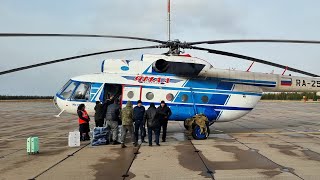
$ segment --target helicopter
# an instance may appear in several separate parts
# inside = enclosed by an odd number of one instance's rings
[[[197,46],[202,44],[211,45],[238,43],[280,43],[303,44],[320,44],[320,41],[269,39],[245,39],[215,40],[188,42],[170,39],[170,1],[168,1],[168,41],[147,38],[127,36],[91,34],[46,34],[24,33],[0,33],[0,37],[53,37],[102,38],[125,39],[155,43],[157,45],[118,49],[85,54],[58,59],[2,71],[0,75],[12,73],[42,66],[98,55],[124,51],[161,48],[169,50],[160,55],[151,54],[143,54],[140,60],[116,59],[108,59],[103,61],[101,65],[101,72],[73,77],[55,94],[54,103],[61,111],[57,117],[64,112],[76,114],[79,104],[85,104],[87,110],[90,115],[94,114],[95,101],[104,102],[108,97],[112,96],[118,99],[121,106],[129,101],[135,105],[140,99],[147,108],[152,103],[159,105],[163,99],[171,109],[172,113],[169,120],[184,121],[198,114],[204,114],[208,120],[205,126],[206,131],[202,131],[201,127],[196,124],[191,127],[193,137],[200,140],[208,138],[210,131],[209,127],[215,123],[231,121],[241,118],[253,110],[261,98],[263,92],[320,92],[320,80],[319,75],[266,60],[240,54]],[[253,61],[247,71],[220,69],[214,66],[208,61],[183,53],[186,48],[244,60]],[[283,74],[271,74],[249,71],[254,62],[284,69]],[[299,76],[283,75],[287,71],[295,72],[306,76]]]

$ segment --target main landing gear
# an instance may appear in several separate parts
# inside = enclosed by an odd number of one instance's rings
[[[188,119],[184,121],[184,126],[192,135],[194,139],[199,140],[203,140],[208,138],[210,133],[209,124],[208,118],[204,115],[202,114],[198,114],[200,115],[196,115],[191,118]]]

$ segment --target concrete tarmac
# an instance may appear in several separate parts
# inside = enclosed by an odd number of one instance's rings
[[[58,110],[54,108],[52,102],[0,102],[0,180],[25,179],[137,179],[243,179],[320,179],[320,104],[316,103],[284,102],[260,102],[256,108],[246,116],[236,121],[214,124],[211,128],[210,139],[198,141],[192,139],[184,129],[182,122],[170,122],[168,126],[168,135],[167,142],[161,143],[160,147],[154,145],[150,147],[146,144],[142,144],[138,147],[133,147],[131,143],[127,143],[128,147],[122,150],[119,145],[109,145],[93,147],[87,142],[83,142],[80,147],[72,148],[68,147],[68,132],[78,129],[77,116],[64,114],[59,119],[52,116],[58,114]],[[26,139],[30,136],[38,136],[40,140],[40,154],[34,155],[26,155]],[[95,126],[92,121],[91,127]]]

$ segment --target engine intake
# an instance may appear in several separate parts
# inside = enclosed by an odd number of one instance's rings
[[[156,72],[163,73],[167,71],[169,67],[169,62],[163,59],[161,59],[157,60],[157,61],[153,63],[153,68]]]
[[[152,66],[153,70],[159,73],[176,74],[174,75],[183,76],[197,76],[205,66],[206,65],[193,63],[181,62],[177,62],[167,61],[163,59],[158,59],[158,60],[154,62]]]

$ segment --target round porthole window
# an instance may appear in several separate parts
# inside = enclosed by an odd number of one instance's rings
[[[169,101],[173,101],[174,96],[172,95],[174,94],[170,93],[166,95],[166,99]]]
[[[146,97],[148,100],[152,100],[154,98],[154,94],[152,92],[148,92],[146,95]]]
[[[182,102],[187,102],[188,100],[188,95],[184,94],[183,94],[181,98],[182,100]]]
[[[208,100],[208,96],[204,95],[204,97],[203,95],[201,99],[203,103],[208,103],[209,99]]]
[[[133,91],[129,91],[127,94],[127,96],[130,100],[131,99],[135,96],[134,95]]]

